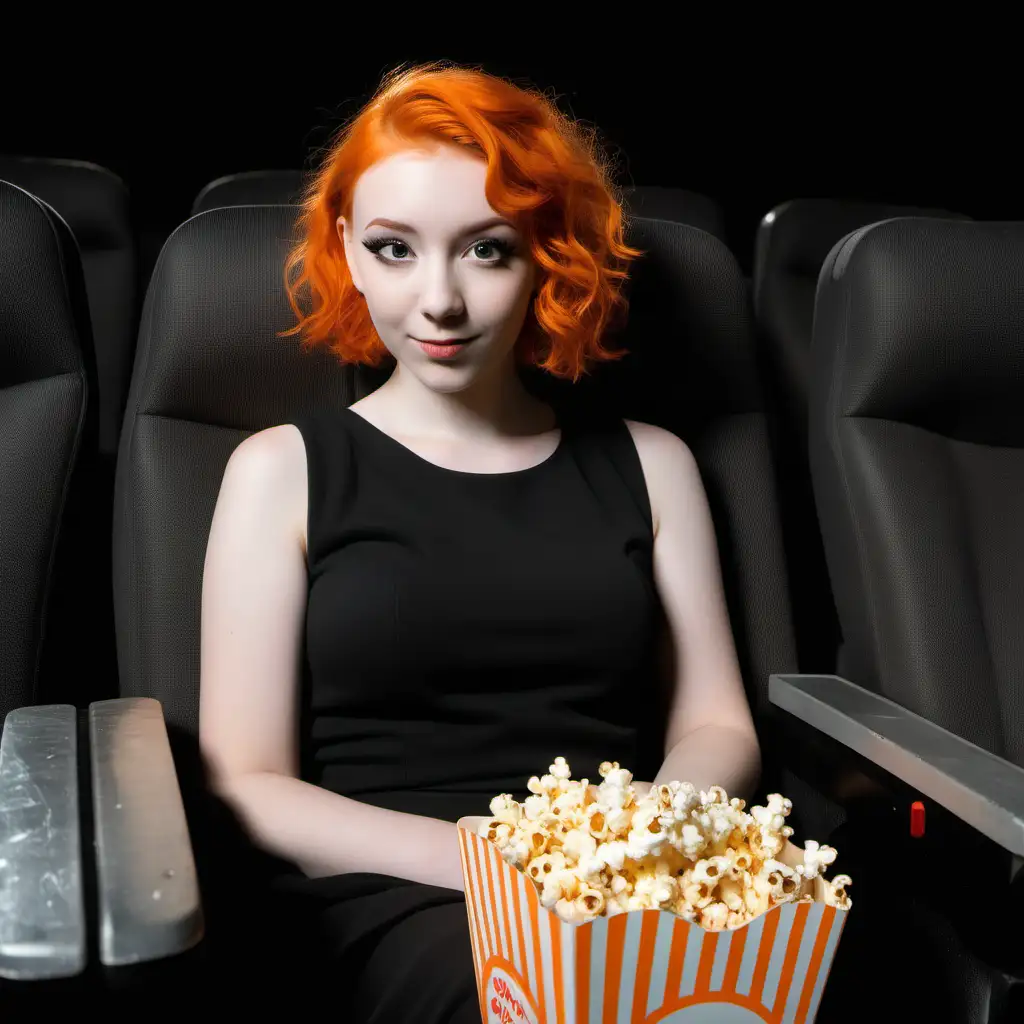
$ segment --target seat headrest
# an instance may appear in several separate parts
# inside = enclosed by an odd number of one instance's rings
[[[128,189],[121,179],[108,169],[83,161],[28,157],[0,156],[0,179],[9,180],[30,192],[58,210],[71,228],[82,252],[94,252],[132,248],[130,204]]]
[[[136,414],[165,416],[253,432],[290,419],[298,409],[339,408],[354,402],[353,378],[332,354],[321,348],[296,356],[301,348],[300,336],[278,337],[278,333],[296,324],[284,289],[284,262],[294,240],[299,209],[283,206],[218,207],[186,220],[166,239],[146,293],[128,409]]]
[[[960,214],[944,210],[884,203],[823,198],[804,198],[785,202],[768,213],[762,221],[758,234],[756,279],[760,279],[765,270],[775,274],[791,274],[816,279],[825,258],[836,241],[866,224],[892,218],[912,216],[948,219],[967,219]],[[765,243],[770,236],[770,247]]]
[[[143,313],[131,406],[139,413],[159,415],[251,431],[288,420],[298,409],[335,408],[355,401],[352,379],[333,355],[321,349],[295,356],[301,339],[276,337],[295,322],[284,288],[283,265],[294,238],[299,211],[293,206],[216,207],[182,223],[165,243],[152,277]],[[551,395],[597,396],[636,418],[660,414],[662,425],[690,423],[701,418],[761,408],[746,284],[733,255],[721,242],[699,229],[673,222],[631,219],[627,239],[647,253],[634,262],[627,291],[631,303],[627,330],[611,344],[630,348],[630,354],[618,362],[598,366],[576,386],[543,375],[537,386]],[[358,370],[377,386],[390,372]]]
[[[964,441],[1001,446],[1024,446],[1024,259],[1024,223],[897,218],[864,227],[837,243],[828,255],[818,281],[812,357],[816,381],[834,381],[832,416],[898,421]]]
[[[261,170],[237,173],[219,178],[206,185],[197,196],[192,206],[192,215],[222,206],[259,205],[293,205],[298,203],[307,173],[294,169],[282,170]]]
[[[585,383],[600,395],[600,400],[626,417],[654,422],[688,438],[713,420],[764,410],[756,356],[749,288],[734,255],[720,239],[696,227],[677,222],[636,217],[629,219],[625,240],[646,253],[632,263],[624,291],[630,302],[627,325],[620,335],[610,335],[611,347],[625,346],[630,352],[622,360],[597,366]]]
[[[0,295],[4,296],[0,352],[0,387],[10,387],[64,374],[85,372],[88,387],[96,389],[96,362],[80,255],[76,241],[65,220],[44,201],[15,184],[0,179]]]

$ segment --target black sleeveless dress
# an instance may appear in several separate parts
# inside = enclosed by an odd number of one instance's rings
[[[652,780],[665,754],[654,656],[662,612],[653,578],[651,510],[641,464],[628,429],[622,419],[559,409],[560,446],[546,461],[521,471],[483,475],[441,468],[419,456],[350,409],[294,419],[305,440],[309,491],[307,537],[309,582],[303,705],[303,778],[367,804],[453,821],[466,814],[487,814],[490,798],[507,791],[524,800],[526,780],[565,755],[576,778],[599,780],[599,762],[616,759],[642,779]],[[312,880],[291,872],[274,882],[275,899],[289,901],[289,946],[337,997],[342,984],[351,994],[343,1020],[430,1022],[480,1020],[463,893],[381,875],[351,874]]]

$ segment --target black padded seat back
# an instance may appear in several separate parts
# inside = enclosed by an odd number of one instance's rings
[[[297,215],[293,207],[218,207],[192,218],[177,229],[163,248],[147,296],[117,473],[114,569],[121,692],[161,699],[170,724],[194,734],[197,725],[202,574],[209,529],[226,461],[248,434],[318,409],[341,409],[379,386],[388,373],[340,366],[328,352],[303,353],[298,339],[274,336],[294,323],[280,277]],[[752,691],[766,691],[769,672],[793,671],[794,657],[766,427],[754,365],[754,341],[744,282],[730,252],[710,234],[678,223],[638,220],[630,225],[629,240],[650,252],[635,265],[632,314],[625,342],[635,351],[618,363],[605,365],[578,385],[527,375],[538,393],[615,406],[622,414],[675,428],[691,445],[702,467],[720,533],[726,582],[741,661]]]
[[[77,240],[85,280],[98,370],[98,394],[94,396],[99,420],[99,450],[111,466],[115,459],[134,354],[138,309],[138,271],[128,189],[119,177],[106,169],[83,161],[42,158],[0,156],[0,179],[9,180],[42,199],[62,215]]]
[[[756,236],[753,284],[755,312],[764,343],[785,426],[792,435],[791,442],[800,453],[806,452],[806,430],[810,349],[816,285],[822,264],[836,242],[861,226],[891,218],[911,216],[961,219],[962,215],[944,210],[893,204],[825,198],[794,199],[778,206],[763,217]]]
[[[755,310],[760,342],[760,358],[777,434],[775,445],[781,496],[784,536],[793,589],[793,608],[801,672],[826,673],[836,672],[843,636],[831,591],[814,503],[807,456],[807,418],[811,337],[816,283],[821,266],[833,245],[846,234],[869,223],[899,216],[933,216],[956,218],[961,215],[939,210],[873,202],[823,198],[793,199],[774,208],[763,219],[757,233],[753,284]]]
[[[227,175],[210,182],[199,193],[193,203],[191,216],[219,207],[253,205],[293,205],[299,203],[302,188],[306,180],[304,172],[293,169],[278,170],[257,170]]]
[[[68,693],[50,689],[46,665],[48,652],[64,644],[89,639],[75,634],[75,617],[83,611],[62,587],[68,568],[65,555],[87,539],[80,529],[83,473],[96,449],[98,426],[94,405],[96,371],[81,262],[74,237],[60,215],[41,200],[11,182],[0,180],[0,387],[0,666],[0,722],[13,707],[58,700]],[[82,598],[103,581],[85,578],[76,594]],[[63,680],[73,693],[75,680]]]
[[[1024,765],[1024,660],[1020,611],[1024,602],[1024,292],[1024,224],[902,218],[874,224],[854,232],[832,249],[820,273],[812,349],[810,465],[832,585],[846,642],[842,674],[1018,765]]]

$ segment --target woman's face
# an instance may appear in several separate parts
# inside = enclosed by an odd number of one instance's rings
[[[485,198],[485,161],[447,144],[434,150],[407,150],[382,160],[363,174],[356,185],[351,225],[342,216],[337,220],[353,282],[365,298],[374,325],[382,341],[403,368],[433,390],[459,392],[477,380],[514,365],[512,353],[529,308],[537,270],[517,229],[492,209]],[[422,342],[463,342],[459,347],[428,348]]]

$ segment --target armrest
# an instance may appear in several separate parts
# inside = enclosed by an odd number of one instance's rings
[[[7,715],[0,741],[0,978],[30,981],[70,977],[83,971],[86,959],[86,937],[79,804],[77,725],[76,709],[68,704],[18,708]]]
[[[117,966],[162,958],[184,952],[200,942],[204,927],[194,858],[180,789],[160,702],[147,698],[125,698],[92,703],[89,708],[89,720],[100,933],[100,959],[105,966]]]
[[[847,747],[936,802],[1014,856],[1016,867],[1024,854],[1024,770],[917,715],[899,705],[835,675],[770,675],[769,699],[775,705]]]

